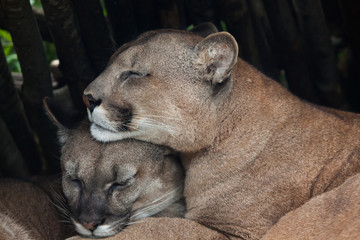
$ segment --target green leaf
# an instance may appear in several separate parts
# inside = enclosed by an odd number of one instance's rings
[[[12,39],[10,33],[7,31],[0,29],[0,38],[6,40],[8,42],[12,42]]]
[[[16,54],[11,54],[6,57],[8,63],[9,63],[13,61],[17,61],[18,59]]]
[[[194,25],[193,24],[189,25],[186,29],[188,31],[192,30],[194,27]]]
[[[226,23],[222,20],[221,19],[220,23],[222,30],[227,32],[228,31],[227,28]]]

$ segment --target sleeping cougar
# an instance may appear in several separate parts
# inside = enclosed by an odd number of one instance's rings
[[[143,223],[132,227],[129,232],[121,233],[110,239],[142,238],[157,238],[159,231],[165,239],[173,237],[195,239],[200,236],[206,239],[234,238],[258,239],[286,213],[300,206],[313,197],[336,187],[343,183],[348,177],[360,172],[360,116],[313,105],[303,101],[290,93],[279,84],[265,76],[238,57],[238,46],[233,37],[225,32],[211,34],[205,38],[190,32],[171,30],[160,30],[145,33],[133,41],[122,46],[112,57],[106,70],[88,86],[84,93],[84,101],[88,108],[92,136],[103,142],[132,138],[170,147],[182,153],[182,161],[186,172],[184,193],[187,206],[186,219],[174,219],[170,221],[159,219],[148,219]]]
[[[61,107],[47,98],[45,105],[49,114],[58,126],[63,144],[62,148],[61,165],[63,173],[62,182],[64,194],[69,207],[71,220],[79,234],[92,237],[104,237],[116,234],[128,225],[134,224],[139,219],[151,216],[183,217],[185,212],[185,206],[182,199],[183,195],[183,170],[178,158],[166,147],[158,146],[145,142],[129,140],[113,143],[101,143],[96,141],[90,136],[89,123],[85,121],[77,124],[71,121],[71,116],[64,116],[71,110],[64,110],[58,112]],[[63,119],[67,119],[69,121],[61,123]]]

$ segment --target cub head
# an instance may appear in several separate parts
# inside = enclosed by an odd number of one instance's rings
[[[75,125],[64,125],[55,117],[58,107],[47,100],[46,107],[61,131],[62,147],[61,165],[63,173],[62,182],[64,195],[67,203],[71,220],[79,234],[90,237],[104,237],[116,234],[125,227],[141,218],[152,216],[167,210],[183,197],[183,169],[176,156],[170,149],[144,142],[133,140],[126,140],[118,142],[104,143],[96,141],[90,135],[88,120]],[[182,217],[185,211],[185,205],[179,208],[177,204],[177,212],[175,216]],[[62,115],[67,111],[61,111]]]
[[[216,126],[218,119],[217,112],[232,89],[232,69],[237,60],[238,48],[235,40],[230,34],[223,32],[210,34],[206,37],[190,32],[170,30],[161,30],[144,33],[135,40],[122,46],[112,57],[105,71],[87,87],[84,93],[84,101],[88,108],[88,117],[91,122],[91,135],[99,141],[107,142],[127,138],[131,138],[168,146],[183,152],[195,151],[210,145],[213,141],[217,131]]]

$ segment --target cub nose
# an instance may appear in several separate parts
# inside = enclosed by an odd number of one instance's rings
[[[91,231],[93,231],[100,225],[104,222],[104,218],[103,220],[94,220],[89,222],[85,220],[79,219],[79,221],[83,227],[84,226],[87,229]]]
[[[97,100],[90,94],[86,94],[88,95],[83,95],[83,100],[86,106],[90,111],[91,112],[93,112],[94,108],[99,105],[101,104],[101,99]]]

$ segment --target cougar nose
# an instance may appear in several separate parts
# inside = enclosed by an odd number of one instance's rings
[[[94,108],[99,105],[101,104],[101,99],[97,100],[90,94],[86,94],[88,95],[83,95],[83,100],[85,104],[90,111],[91,112],[93,112]]]
[[[87,229],[91,231],[93,231],[106,220],[102,219],[104,220],[94,220],[89,222],[85,220],[79,219],[79,221],[81,224],[82,225]]]

